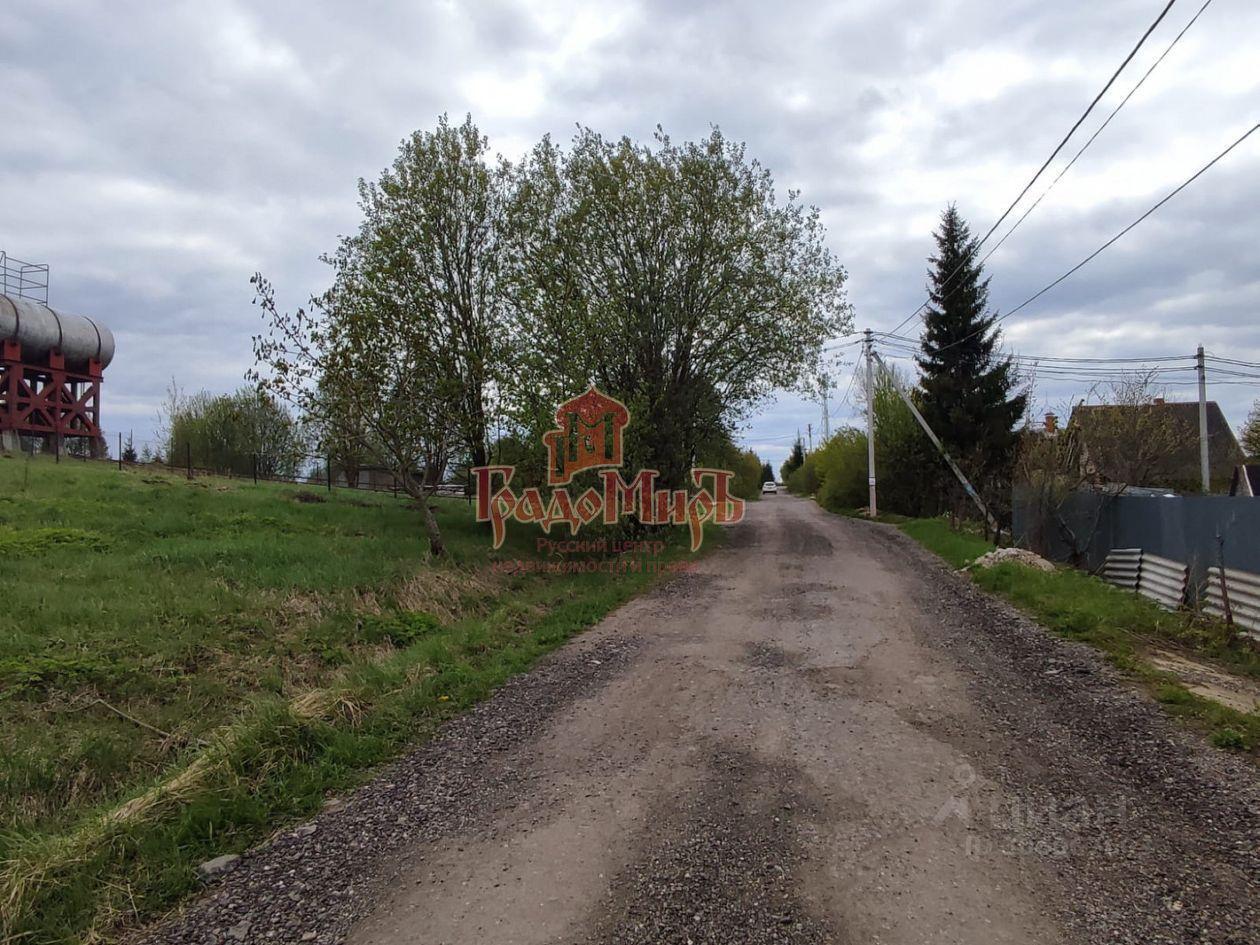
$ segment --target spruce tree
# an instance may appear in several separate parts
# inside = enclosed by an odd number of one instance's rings
[[[790,475],[804,464],[804,451],[802,441],[798,438],[795,442],[788,458],[781,467],[781,479],[786,483]]]
[[[929,302],[926,310],[920,364],[924,417],[986,498],[1004,507],[1018,438],[1014,427],[1026,410],[1027,394],[1018,391],[1019,382],[1012,360],[998,350],[1000,331],[995,328],[996,315],[988,310],[988,283],[977,257],[977,242],[953,204],[942,213],[940,226],[934,234],[937,250],[929,259]]]

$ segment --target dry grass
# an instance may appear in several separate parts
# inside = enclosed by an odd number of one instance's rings
[[[399,609],[410,612],[425,612],[433,615],[444,623],[450,623],[471,607],[483,605],[501,592],[504,582],[496,576],[456,567],[445,567],[423,571],[405,580],[392,594]]]
[[[82,822],[75,830],[61,836],[43,837],[0,864],[0,943],[15,941],[12,930],[29,909],[29,903],[63,872],[88,860],[121,833],[137,829],[162,817],[171,807],[183,803],[205,789],[213,779],[226,775],[249,741],[257,738],[256,720],[252,719],[227,727],[209,739],[205,748],[187,765],[126,802]],[[366,708],[347,689],[339,687],[307,691],[289,701],[284,708],[297,725],[317,719],[339,718],[352,726],[357,724]],[[114,921],[113,909],[98,910],[99,922],[87,940],[98,938]],[[107,889],[102,902],[113,900]]]

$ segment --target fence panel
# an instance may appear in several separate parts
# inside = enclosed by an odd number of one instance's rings
[[[1188,569],[1186,565],[1148,552],[1142,552],[1137,591],[1167,609],[1174,610],[1180,608],[1185,601],[1188,579]]]
[[[1131,590],[1136,590],[1138,586],[1142,549],[1132,548],[1127,549],[1113,549],[1107,556],[1102,568],[1102,574],[1105,579],[1112,583]]]
[[[1225,599],[1228,595],[1229,609],[1234,623],[1254,632],[1250,635],[1260,638],[1260,575],[1243,571],[1214,567],[1209,570],[1203,610],[1222,618],[1226,617]],[[1222,589],[1222,572],[1224,576],[1224,589]]]

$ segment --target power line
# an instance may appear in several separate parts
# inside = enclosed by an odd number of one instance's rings
[[[855,365],[849,384],[839,405],[840,409],[847,405],[851,405],[850,396],[857,378],[859,368]]]
[[[1020,311],[1078,271],[1154,213],[1235,149],[1260,128],[1260,123],[1254,125],[1231,144],[1177,187],[1111,238],[1066,272],[1032,295],[1008,312],[995,318],[986,326],[971,333],[956,341],[937,349],[937,353],[947,350],[989,330],[992,326],[1016,314]]]
[[[1045,161],[1016,197],[980,241],[975,244],[959,266],[941,283],[942,288],[948,284],[962,269],[967,263],[972,253],[978,251],[1022,199],[1084,121],[1140,49],[1146,40],[1165,17],[1177,0],[1168,0],[1168,2],[1153,22],[1147,29],[1104,86]],[[897,332],[921,312],[929,298],[891,331]]]
[[[1172,362],[1191,360],[1193,356],[1170,356],[1141,359],[1113,359],[1118,365],[1112,369],[1098,366],[1096,359],[1064,359],[1068,364],[1039,365],[1037,360],[1051,360],[1040,356],[1024,356],[1011,354],[1011,359],[1020,367],[1035,366],[1037,375],[1049,381],[1064,383],[1094,384],[1132,379],[1135,375],[1149,375],[1160,387],[1197,387],[1197,379],[1173,377],[1169,374],[1198,370],[1194,364],[1168,364]],[[1212,385],[1260,387],[1260,374],[1217,367],[1212,370]],[[884,352],[885,359],[917,362],[912,353],[892,354]],[[1260,372],[1260,362],[1236,362],[1239,366],[1255,368]],[[1232,360],[1209,356],[1209,360],[1228,362]]]
[[[1212,2],[1212,0],[1206,0],[1201,7],[1169,44],[1163,52],[1147,70],[1132,89],[1108,116],[1051,182],[1044,192],[1027,208],[1021,216],[999,241],[988,252],[980,261],[981,266],[1001,247],[1066,174],[1140,88]]]
[[[1140,363],[1171,362],[1192,359],[1194,355],[1149,357],[1139,358],[1071,358],[1015,353],[1010,356],[1018,360],[1073,363],[1103,364],[1120,363]]]

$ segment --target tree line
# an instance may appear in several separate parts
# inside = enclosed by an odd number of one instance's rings
[[[693,465],[727,465],[750,497],[767,477],[762,460],[733,447],[733,431],[773,390],[799,386],[818,375],[824,340],[851,328],[845,272],[829,251],[817,208],[806,205],[794,191],[779,199],[771,172],[715,129],[700,141],[675,142],[659,129],[650,142],[607,138],[582,128],[565,148],[545,137],[518,163],[491,157],[489,142],[469,118],[457,125],[442,117],[434,130],[413,133],[378,180],[358,183],[362,224],[322,258],[330,270],[329,288],[293,311],[278,303],[274,285],[259,273],[252,280],[266,327],[254,340],[256,367],[249,375],[263,395],[293,406],[319,441],[346,469],[358,463],[384,467],[417,499],[431,494],[440,469],[512,462],[525,484],[545,481],[544,431],[554,426],[554,407],[592,384],[626,404],[632,415],[623,437],[626,468],[657,468],[664,488],[682,488]],[[425,501],[418,503],[433,553],[442,552],[441,532]]]

